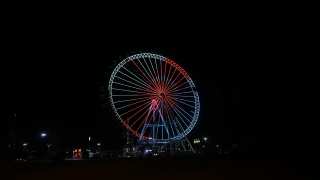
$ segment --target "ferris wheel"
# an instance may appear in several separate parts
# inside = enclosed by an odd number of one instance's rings
[[[149,53],[141,53],[126,57],[116,64],[110,76],[107,88],[108,102],[115,117],[118,123],[125,128],[126,131],[138,138],[138,141],[158,143],[168,143],[173,140],[178,140],[184,138],[194,127],[199,117],[200,105],[198,93],[192,80],[185,70],[172,60],[160,55]]]

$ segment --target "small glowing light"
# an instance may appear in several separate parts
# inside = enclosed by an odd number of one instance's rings
[[[200,143],[200,140],[198,139],[194,139],[194,143],[197,144],[195,143]]]
[[[99,146],[100,146],[100,143],[96,144]]]
[[[218,148],[218,145],[217,146]]]

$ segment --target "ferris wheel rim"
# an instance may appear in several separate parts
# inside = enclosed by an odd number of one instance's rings
[[[126,68],[125,65],[130,62],[140,58],[153,58],[158,61],[162,61],[171,65],[170,68],[173,67],[183,76],[189,86],[187,87],[192,90],[194,101],[194,105],[193,110],[194,108],[192,119],[190,122],[182,132],[168,139],[180,139],[187,135],[194,127],[199,118],[200,104],[198,93],[194,84],[191,78],[186,71],[182,68],[176,63],[168,58],[157,54],[149,53],[138,53],[140,54],[135,54],[127,57],[120,61],[113,70],[110,76],[107,89],[108,89],[108,93],[109,101],[112,110],[118,122],[128,131],[137,137],[141,135],[141,134],[127,125],[125,120],[121,116],[118,112],[120,107],[116,107],[114,99],[115,97],[120,95],[113,94],[113,90],[117,90],[113,86],[113,85],[120,82],[115,82],[115,79],[121,68]],[[171,95],[172,93],[171,99],[173,103],[175,96],[180,97],[182,95],[176,92],[171,89]],[[188,99],[180,99],[179,103],[188,105]],[[183,114],[184,109],[180,108],[180,114]],[[121,89],[121,91],[128,91],[130,90]],[[134,77],[136,78],[141,80],[141,77]],[[131,90],[132,89],[137,86],[131,86]],[[130,83],[125,85],[130,87]],[[160,76],[156,78],[160,79]],[[122,96],[128,96],[127,94]],[[125,106],[120,108],[126,108]],[[144,137],[145,140],[148,137]],[[129,92],[134,92],[133,90]],[[149,82],[152,83],[152,81]]]

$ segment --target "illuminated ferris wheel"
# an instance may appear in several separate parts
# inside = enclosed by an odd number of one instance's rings
[[[117,120],[128,132],[137,137],[139,142],[158,143],[169,143],[170,141],[182,139],[193,129],[199,117],[200,105],[198,93],[192,80],[183,68],[173,61],[160,55],[148,53],[141,53],[132,55],[120,60],[111,73],[107,88],[107,94],[110,107]]]

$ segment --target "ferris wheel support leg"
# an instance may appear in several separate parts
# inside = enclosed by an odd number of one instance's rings
[[[166,123],[163,118],[161,111],[159,109],[159,113],[164,126],[168,135],[169,143],[170,151],[170,155],[173,155],[172,141],[170,139],[170,134]]]
[[[193,153],[195,153],[195,152],[192,146],[187,137],[185,133],[183,133],[185,139],[188,143]],[[180,128],[182,129],[182,127],[179,121],[177,121]],[[183,130],[183,132],[184,132],[184,131]]]
[[[172,143],[174,142],[170,141],[169,143],[170,151],[170,155],[173,155],[174,153],[172,146]]]
[[[134,151],[134,157],[138,157],[140,154],[139,149],[141,146],[140,140],[139,142],[138,140],[136,147]]]
[[[166,131],[169,137],[169,133],[168,128],[164,120],[161,112],[160,111],[159,109],[159,113],[162,121],[165,127]],[[170,140],[170,137],[169,138]]]
[[[150,107],[147,115],[145,119],[144,125],[141,131],[140,136],[138,140],[139,141],[143,140],[142,139],[142,137],[144,133],[146,126],[147,121],[151,111],[152,106],[151,104],[151,107]]]
[[[181,144],[184,150],[184,152],[187,152],[185,145],[185,141],[183,140],[182,139]]]

